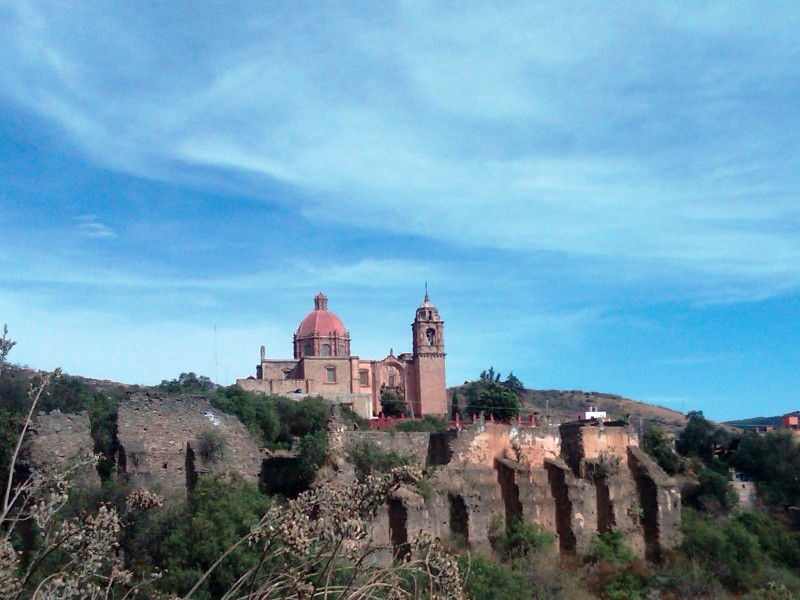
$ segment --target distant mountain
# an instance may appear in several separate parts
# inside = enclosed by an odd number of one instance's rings
[[[781,416],[762,417],[762,416],[745,419],[733,420],[724,422],[723,424],[733,427],[743,429],[747,429],[755,427],[771,426],[775,428],[780,427],[781,423]],[[796,411],[788,414],[793,415],[800,415],[800,411]]]

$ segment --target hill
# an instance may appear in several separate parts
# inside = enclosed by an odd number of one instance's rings
[[[638,433],[640,426],[640,418],[645,430],[651,426],[657,426],[666,432],[675,434],[684,428],[687,419],[684,414],[664,407],[656,406],[617,395],[592,391],[588,392],[577,390],[548,390],[526,389],[522,395],[523,414],[547,415],[556,422],[572,421],[591,406],[606,412],[609,418],[629,421]],[[464,393],[465,384],[447,389],[450,398],[454,391],[460,395]]]

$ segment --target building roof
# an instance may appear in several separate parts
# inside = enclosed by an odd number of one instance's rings
[[[327,309],[327,298],[324,294],[320,293],[315,297],[315,309],[307,314],[301,323],[297,331],[297,337],[305,337],[317,333],[324,336],[336,334],[343,337],[347,335],[346,330],[342,322],[338,316]]]

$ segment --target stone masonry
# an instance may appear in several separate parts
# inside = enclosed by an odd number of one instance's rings
[[[172,399],[157,393],[131,394],[129,400],[118,408],[118,438],[119,444],[118,467],[120,474],[126,477],[135,485],[153,490],[170,497],[185,495],[187,489],[192,487],[198,475],[206,473],[236,472],[253,484],[257,484],[264,454],[245,427],[238,419],[214,409],[206,398],[197,396]],[[202,460],[198,436],[212,430],[223,440],[222,455],[206,461]]]
[[[361,442],[374,443],[376,450],[408,456],[430,473],[426,484],[401,488],[390,496],[374,521],[372,535],[378,556],[390,561],[392,555],[405,552],[410,541],[423,529],[443,538],[458,537],[472,550],[490,553],[492,535],[516,519],[537,523],[557,537],[557,549],[564,554],[582,554],[596,534],[613,530],[623,530],[628,544],[641,556],[653,559],[679,542],[680,496],[675,483],[639,447],[635,435],[622,423],[579,422],[556,427],[498,424],[481,419],[458,430],[441,433],[394,433],[353,430],[337,419],[330,420],[328,464],[321,472],[315,485],[343,485],[355,479],[354,470],[347,460],[348,447]],[[174,499],[182,498],[202,473],[236,472],[255,485],[270,471],[267,452],[259,447],[241,422],[214,409],[204,397],[170,399],[160,393],[134,394],[118,408],[118,476]],[[92,448],[88,416],[52,414],[37,419],[37,436],[31,444],[31,460],[44,464],[65,460]],[[223,440],[224,452],[212,460],[203,460],[200,439],[209,430]]]
[[[67,466],[70,461],[78,460],[92,455],[94,447],[89,416],[85,411],[75,414],[62,413],[57,409],[48,414],[40,413],[35,419],[32,427],[34,434],[30,439],[26,451],[27,459],[31,464],[46,467]],[[86,465],[76,472],[78,484],[92,488],[100,488],[100,479],[93,465]]]
[[[558,549],[565,554],[584,553],[595,534],[613,530],[624,531],[628,545],[641,556],[656,559],[662,550],[679,543],[680,496],[675,483],[639,447],[636,439],[624,424],[578,423],[562,425],[560,429],[505,425],[480,421],[457,432],[446,434],[398,434],[348,431],[336,437],[331,452],[346,454],[348,444],[366,440],[375,442],[379,450],[414,456],[421,466],[435,467],[428,490],[405,486],[391,496],[374,523],[373,539],[377,547],[384,547],[384,561],[403,550],[422,528],[440,537],[459,536],[474,551],[491,552],[490,535],[516,518],[539,524],[556,535]]]

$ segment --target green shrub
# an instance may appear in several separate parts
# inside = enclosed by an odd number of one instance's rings
[[[448,431],[448,424],[443,418],[433,415],[426,415],[420,420],[411,420],[399,422],[388,431],[411,432],[422,432],[439,433]]]
[[[727,477],[707,467],[700,473],[698,486],[685,495],[684,502],[698,509],[714,514],[727,514],[738,505],[738,498]]]
[[[521,517],[512,521],[506,529],[505,544],[504,542],[505,557],[511,560],[523,558],[528,558],[532,555],[552,547],[556,537],[551,533],[544,530],[541,525],[524,521]]]
[[[381,394],[380,401],[383,414],[387,417],[393,417],[404,416],[407,411],[407,404],[403,397],[396,393],[390,390],[384,390]]]
[[[341,418],[344,422],[349,424],[360,430],[369,430],[369,423],[366,419],[362,417],[349,406],[344,404],[343,403],[340,407]]]
[[[382,451],[375,442],[364,440],[355,443],[348,447],[346,451],[348,459],[354,467],[358,479],[363,481],[368,475],[375,473],[386,473],[397,467],[406,465],[411,462],[411,458],[406,456],[402,456],[393,451]]]
[[[533,600],[537,598],[535,588],[531,586],[524,573],[516,571],[489,558],[478,555],[471,555],[469,562],[466,557],[461,557],[459,564],[465,583],[466,590],[471,598],[486,600]]]
[[[198,454],[203,462],[214,462],[224,459],[226,445],[224,437],[217,429],[206,429],[197,436]]]
[[[260,395],[244,390],[236,384],[231,386],[218,388],[215,394],[209,395],[209,400],[214,407],[224,412],[235,416],[265,445],[272,445],[279,433],[281,424],[273,399],[267,396]]]

